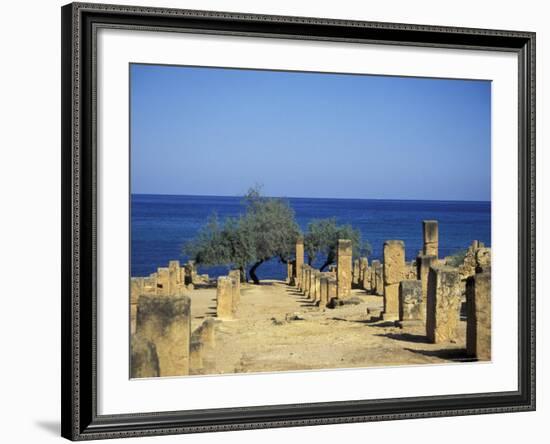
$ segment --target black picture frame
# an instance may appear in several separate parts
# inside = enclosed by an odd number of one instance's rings
[[[535,33],[315,18],[276,16],[95,4],[73,3],[62,7],[62,80],[62,322],[62,437],[77,440],[325,424],[524,411],[535,410]],[[102,416],[97,414],[96,347],[96,141],[95,40],[98,27],[191,32],[362,43],[367,43],[514,52],[519,62],[519,135],[518,141],[519,176],[519,248],[518,391],[503,392],[352,401],[128,414]]]

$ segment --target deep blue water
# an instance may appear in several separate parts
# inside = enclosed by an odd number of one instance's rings
[[[383,242],[388,239],[402,239],[405,243],[407,260],[412,260],[422,248],[422,220],[434,219],[439,221],[439,256],[443,257],[465,248],[474,240],[480,240],[490,247],[491,235],[491,202],[383,200],[308,198],[288,198],[289,203],[294,210],[300,227],[305,230],[310,219],[336,217],[339,224],[348,223],[361,231],[363,239],[367,239],[373,247],[372,259],[381,259]],[[241,197],[138,195],[131,195],[131,264],[132,276],[146,276],[161,266],[167,266],[168,260],[179,259],[182,263],[189,259],[181,253],[183,243],[193,238],[215,210],[220,221],[229,216],[235,216],[244,211]],[[286,276],[286,266],[273,260],[260,266],[257,273],[260,278],[282,278]],[[227,273],[227,267],[199,267],[199,272],[215,276]]]

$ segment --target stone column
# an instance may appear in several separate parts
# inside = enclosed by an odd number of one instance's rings
[[[310,293],[309,295],[312,300],[315,301],[317,297],[317,282],[316,284],[317,278],[317,270],[316,270],[312,268],[310,271]]]
[[[315,299],[313,300],[320,300],[321,284],[321,278],[322,274],[319,270],[315,270]]]
[[[384,284],[384,307],[382,317],[385,320],[399,320],[399,283],[403,278],[403,274],[405,267],[405,251],[404,242],[400,240],[389,240],[384,243],[384,248],[383,252],[384,256],[383,274]]]
[[[467,320],[466,347],[468,355],[475,357],[479,360],[491,360],[491,271],[485,271],[467,279],[466,287],[467,309]]]
[[[219,319],[233,319],[233,280],[226,276],[220,276],[217,281],[217,294],[216,292],[217,303],[216,312]]]
[[[438,257],[438,221],[434,220],[423,220],[423,255],[433,255]]]
[[[304,242],[303,237],[300,236],[297,240],[295,250],[296,248],[295,255],[295,265],[297,280],[298,280],[297,285],[300,286],[301,284],[302,268],[304,264]]]
[[[329,291],[329,276],[324,273],[322,273],[320,279],[320,284],[319,307],[324,309],[329,301],[328,293]]]
[[[359,280],[359,284],[364,290],[369,291],[370,289],[370,285],[368,285],[369,280],[368,269],[368,260],[366,257],[362,257],[361,259],[360,257],[360,263],[359,267],[360,271]]]
[[[330,276],[328,280],[328,302],[332,301],[330,300],[337,297],[337,278],[333,276]]]
[[[338,285],[337,294],[337,298],[346,298],[351,294],[352,272],[352,245],[351,240],[345,239],[339,239],[337,249],[337,281]]]
[[[180,264],[178,260],[169,261],[169,267],[168,265],[169,275],[169,294],[174,295],[181,291],[182,286],[182,282],[180,282]]]
[[[433,343],[452,342],[456,342],[458,338],[458,328],[460,320],[461,293],[460,278],[458,270],[444,266],[432,266],[429,271],[428,282],[427,316],[426,321],[426,333],[428,341]]]
[[[303,291],[305,296],[309,297],[310,272],[311,268],[308,264],[304,265],[304,274]]]
[[[354,259],[356,260],[353,260],[352,284],[356,286],[359,284],[360,272],[360,263],[359,259]]]
[[[428,295],[428,278],[430,267],[436,265],[437,261],[437,257],[432,255],[421,255],[417,257],[417,279],[421,282],[422,296],[422,318],[425,323],[426,319],[426,303]]]
[[[131,378],[136,378],[159,377],[159,362],[155,344],[138,335],[131,335],[131,351],[130,355]]]
[[[232,304],[235,311],[238,306],[240,302],[240,295],[241,297],[240,289],[240,270],[236,269],[237,270],[231,270],[228,274],[228,275],[233,281]]]
[[[159,376],[180,376],[189,374],[189,359],[191,328],[191,299],[187,296],[149,296],[143,295],[139,298],[137,314],[136,333],[146,340],[155,344],[158,359],[159,371]]]
[[[422,310],[423,306],[422,301],[422,282],[419,280],[402,280],[399,285],[399,319],[404,325],[411,324],[417,324],[415,323],[423,324],[425,319],[425,315]]]
[[[380,292],[380,284],[382,280],[383,275],[381,272],[382,266],[379,260],[373,260],[371,266],[371,287],[373,293],[379,295],[384,292]]]

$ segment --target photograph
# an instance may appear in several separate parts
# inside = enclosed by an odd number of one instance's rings
[[[130,325],[129,375],[131,379],[403,366],[480,364],[491,361],[491,147],[492,80],[392,76],[334,72],[317,72],[129,63],[129,74],[130,261],[128,301]]]

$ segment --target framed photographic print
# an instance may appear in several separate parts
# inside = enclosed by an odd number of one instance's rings
[[[526,32],[75,3],[62,7],[62,436],[76,440],[522,411],[535,409],[535,34]]]

